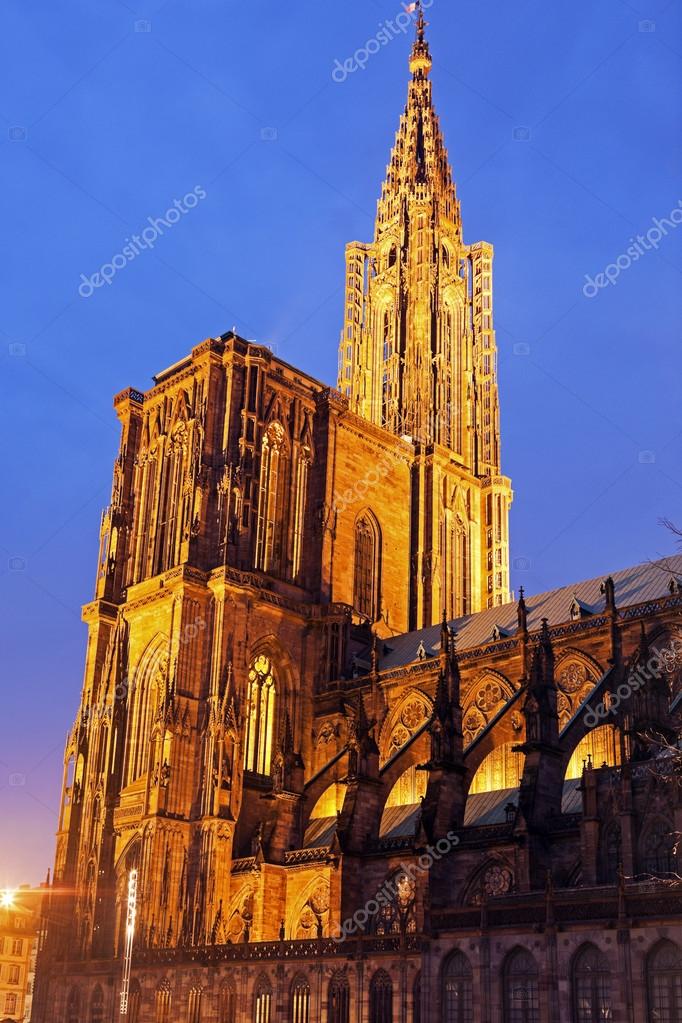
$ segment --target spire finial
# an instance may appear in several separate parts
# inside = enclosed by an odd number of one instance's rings
[[[417,0],[416,4],[407,8],[408,11],[419,11],[416,26],[416,37],[410,57],[410,69],[415,77],[426,77],[431,69],[432,63],[428,45],[425,38],[425,29],[428,24],[425,20],[421,0]]]
[[[417,28],[417,39],[420,43],[424,41],[426,24],[421,0],[416,0],[416,10],[418,11]]]

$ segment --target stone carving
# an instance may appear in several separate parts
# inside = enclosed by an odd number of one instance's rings
[[[483,714],[475,707],[471,707],[464,717],[463,726],[463,734],[465,744],[470,744],[483,730],[487,723]]]
[[[328,744],[337,736],[337,730],[332,721],[325,721],[321,726],[316,736],[316,745]]]
[[[503,700],[503,696],[501,688],[499,684],[495,682],[488,682],[478,692],[475,699],[476,706],[484,713],[488,713],[496,708]]]
[[[561,688],[566,693],[574,693],[581,689],[588,677],[587,669],[585,665],[579,662],[571,662],[560,672],[558,681]]]
[[[499,897],[506,894],[511,890],[512,884],[512,876],[511,872],[508,868],[497,865],[491,867],[485,872],[482,883],[482,889],[486,897],[492,898]]]
[[[424,704],[415,699],[407,703],[403,709],[400,716],[402,722],[406,729],[412,732],[422,723],[426,715]]]

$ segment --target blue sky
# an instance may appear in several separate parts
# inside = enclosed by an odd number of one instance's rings
[[[63,744],[78,703],[85,639],[79,608],[92,596],[100,510],[107,503],[118,434],[111,396],[128,385],[146,388],[152,376],[206,337],[231,329],[274,346],[279,356],[334,384],[346,240],[370,240],[376,200],[406,91],[410,35],[399,35],[341,83],[331,79],[336,60],[348,60],[403,10],[398,0],[329,3],[215,0],[108,0],[55,3],[6,0],[0,37],[0,209],[5,237],[0,328],[4,500],[0,520],[0,587],[3,670],[0,718],[0,825],[13,837],[0,848],[0,885],[38,881],[52,861]],[[680,411],[682,230],[654,224],[680,206],[680,118],[682,63],[679,0],[595,0],[556,6],[531,0],[488,6],[433,0],[429,13],[434,89],[462,205],[465,240],[493,242],[502,411],[503,465],[517,492],[512,517],[513,585],[531,592],[617,569],[673,549],[658,519],[681,517]],[[127,239],[199,185],[207,197],[89,298],[79,297],[78,284],[121,251]],[[622,266],[613,283],[586,299],[582,286],[620,257]],[[652,230],[657,245],[625,267],[629,239]]]

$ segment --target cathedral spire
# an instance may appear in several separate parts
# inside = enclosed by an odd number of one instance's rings
[[[434,449],[442,448],[447,460],[416,476],[421,487],[412,521],[431,524],[431,530],[413,538],[413,577],[416,581],[411,602],[410,628],[434,625],[442,607],[450,620],[509,600],[508,547],[508,511],[512,495],[509,481],[501,475],[495,333],[493,325],[492,246],[485,242],[465,244],[459,203],[444,137],[433,103],[431,77],[432,61],[421,2],[409,62],[407,101],[399,122],[377,206],[373,242],[352,242],[346,249],[345,316],[339,351],[338,389],[347,397],[351,411],[414,445],[416,457],[429,458]]]
[[[416,38],[412,50],[409,63],[410,69],[415,77],[420,76],[427,77],[431,69],[432,63],[428,43],[425,38],[425,30],[427,23],[424,18],[423,8],[420,0],[417,1],[418,16],[416,30]]]

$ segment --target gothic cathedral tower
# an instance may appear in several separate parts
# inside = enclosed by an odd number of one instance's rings
[[[432,104],[431,59],[421,10],[410,60],[412,78],[379,202],[373,243],[351,242],[346,249],[345,326],[340,340],[338,385],[354,412],[416,445],[412,476],[410,628],[420,628],[439,621],[443,609],[453,619],[509,600],[508,513],[512,497],[510,480],[500,474],[500,439],[495,337],[492,318],[492,245],[482,241],[468,246],[463,241],[460,209],[440,125]]]

